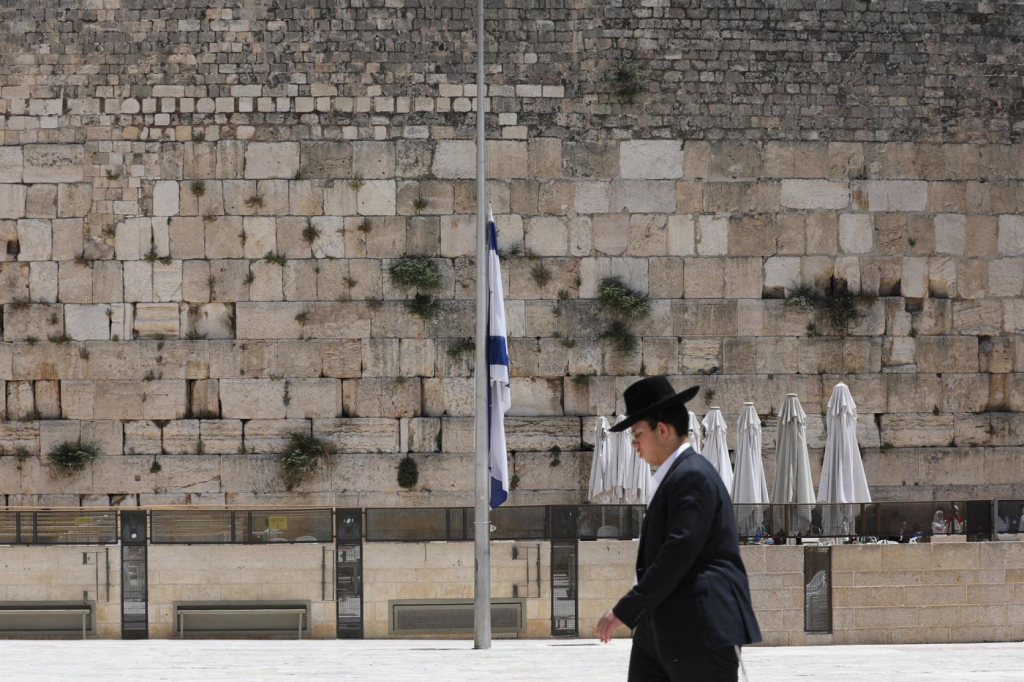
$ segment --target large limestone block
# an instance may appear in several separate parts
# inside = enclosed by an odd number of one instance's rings
[[[84,178],[84,145],[38,144],[24,146],[24,163],[23,182],[28,183],[40,183],[81,182]]]
[[[396,185],[394,180],[371,180],[365,182],[357,194],[357,210],[360,215],[369,216],[390,216],[396,214]]]
[[[164,493],[192,493],[194,498],[194,493],[216,493],[221,491],[221,459],[204,455],[169,455],[160,457],[161,471],[152,476],[153,488]]]
[[[239,452],[242,447],[243,424],[242,420],[202,419],[199,421],[200,433],[200,439],[204,453],[213,455],[218,454],[234,454]]]
[[[527,143],[507,140],[488,140],[486,144],[486,177],[491,178],[524,178],[528,176],[528,150]],[[475,155],[475,143],[471,143],[474,155]]]
[[[181,307],[181,318],[178,329],[184,334],[195,333],[206,339],[229,339],[234,338],[234,307],[227,303],[208,303],[204,304],[194,304]]]
[[[16,421],[0,422],[0,440],[12,451],[21,448],[26,448],[30,453],[35,454],[40,452],[40,435],[39,422],[31,421],[20,422]]]
[[[285,395],[285,381],[266,379],[225,379],[220,380],[221,413],[223,418],[250,419],[282,419],[286,416]]]
[[[150,339],[179,338],[179,305],[175,303],[140,303],[135,306],[133,336],[137,339]]]
[[[474,405],[473,398],[474,390],[472,380],[463,378],[431,378],[423,380],[423,414],[429,416],[465,416],[474,414]]]
[[[1011,256],[1024,255],[1024,217],[1017,215],[1000,215],[998,225],[998,250],[1003,255]]]
[[[819,180],[783,180],[781,184],[781,202],[783,207],[795,209],[845,209],[849,204],[850,192],[848,183]]]
[[[881,415],[881,439],[883,444],[888,443],[895,447],[947,447],[952,442],[954,434],[954,419],[952,415],[912,414],[895,413]]]
[[[145,405],[142,397],[151,382],[142,382],[137,381],[97,381],[93,384],[92,407],[91,415],[79,418],[99,419],[138,420],[143,418]],[[74,418],[70,410],[66,408],[68,418]],[[83,406],[82,414],[88,413],[87,407]]]
[[[630,213],[658,213],[671,214],[676,212],[675,183],[668,181],[646,181],[624,180],[611,183],[610,212],[617,213],[624,210]]]
[[[433,174],[439,178],[453,179],[462,178],[475,178],[476,164],[476,146],[473,141],[459,140],[440,140],[437,145],[434,155],[432,167]]]
[[[422,393],[421,380],[417,378],[401,378],[395,379],[372,378],[366,379],[344,380],[344,405],[346,414],[356,417],[413,417],[420,416],[422,408]]]
[[[326,340],[322,343],[323,373],[327,377],[348,378],[357,378],[361,376],[361,361],[362,345],[360,339],[343,339],[341,340]]]
[[[110,320],[106,315],[107,306],[103,304],[84,305],[68,304],[64,306],[65,322],[65,333],[73,339],[78,340],[108,340],[110,336]]]
[[[336,418],[342,413],[342,383],[341,379],[325,378],[309,378],[307,379],[287,379],[285,383],[286,417],[290,419],[301,418]]]
[[[635,140],[620,142],[619,147],[621,176],[626,179],[666,179],[681,178],[683,174],[683,150],[680,142],[673,140]]]
[[[44,340],[51,335],[59,335],[63,327],[63,315],[62,306],[41,305],[33,304],[26,308],[22,308],[20,304],[16,307],[8,303],[4,306],[3,331],[5,341],[24,341],[28,339]]]
[[[247,145],[245,153],[245,171],[244,178],[249,179],[263,179],[276,178],[293,179],[299,168],[299,144],[294,142],[260,143],[253,143]]]
[[[179,191],[178,182],[174,181],[159,181],[154,184],[153,197],[153,216],[173,216],[177,214],[179,210]]]
[[[143,393],[141,398],[143,405],[143,414],[146,419],[162,420],[183,418],[187,410],[186,384],[185,380],[155,380],[148,382],[143,382]]]
[[[155,301],[160,302],[180,301],[182,297],[182,261],[174,260],[168,263],[159,261],[152,263],[153,281],[153,292]]]
[[[511,416],[556,416],[562,414],[562,379],[521,378],[512,383],[512,407],[507,414]]]
[[[288,445],[288,435],[295,432],[307,434],[311,433],[310,421],[302,419],[294,420],[274,419],[270,420],[260,419],[252,419],[244,423],[244,448],[247,453],[282,453]]]
[[[937,253],[959,256],[964,255],[967,247],[967,216],[958,214],[940,214],[935,216],[934,222],[935,236],[935,249]]]
[[[17,231],[19,246],[18,261],[42,261],[51,259],[52,247],[52,229],[50,220],[32,219],[22,219],[17,222]]]
[[[921,181],[869,181],[867,185],[868,197],[868,210],[884,212],[918,212],[926,210],[927,203],[928,183]]]
[[[335,446],[339,453],[393,453],[399,451],[399,422],[394,419],[383,419],[364,418],[360,419],[313,419],[313,435],[323,438]]]
[[[581,441],[581,423],[579,417],[506,417],[505,422],[507,448],[512,451],[524,451],[545,452],[556,446],[563,451],[571,451],[579,449]]]
[[[871,218],[870,214],[842,214],[839,218],[839,248],[842,253],[870,253],[872,248],[873,231]]]
[[[325,141],[301,142],[300,170],[303,177],[314,178],[346,178],[351,177],[353,170],[353,146],[347,143]],[[372,177],[367,174],[363,177]]]
[[[23,185],[7,184],[0,184],[0,219],[16,219],[24,217],[25,213],[26,197],[26,187]]]
[[[24,164],[22,147],[14,146],[4,146],[0,148],[0,183],[21,183]]]
[[[200,447],[200,421],[193,419],[183,419],[170,422],[162,428],[162,442],[163,454],[173,455],[202,454],[206,451]]]
[[[123,427],[121,422],[110,420],[96,420],[94,421],[84,421],[80,423],[81,438],[82,442],[94,442],[98,444],[105,455],[119,455],[123,453]]]
[[[917,345],[916,359],[919,371],[929,373],[972,373],[978,370],[978,338],[974,336],[926,336],[916,339]]]
[[[148,218],[129,218],[115,226],[115,252],[118,260],[134,261],[142,259],[150,250],[153,243],[152,221]]]
[[[367,179],[381,179],[394,177],[396,164],[396,150],[393,142],[377,141],[360,141],[352,143],[352,174]]]

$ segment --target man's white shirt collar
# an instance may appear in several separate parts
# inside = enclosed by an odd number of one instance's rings
[[[648,498],[648,506],[653,498],[661,482],[667,475],[673,463],[683,451],[690,447],[689,441],[685,442],[669,456],[669,457],[658,469],[652,476],[652,486]]]

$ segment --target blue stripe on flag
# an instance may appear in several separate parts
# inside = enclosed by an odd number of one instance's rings
[[[506,338],[501,336],[489,336],[487,353],[488,361],[488,368],[492,365],[501,365],[508,366],[509,362]]]

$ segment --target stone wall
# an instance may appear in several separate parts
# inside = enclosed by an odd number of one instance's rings
[[[121,637],[121,556],[119,547],[30,547],[0,546],[0,601],[12,602],[27,601],[55,601],[78,602],[87,601],[95,604],[95,632],[97,637],[108,639]]]
[[[153,545],[148,548],[149,634],[151,638],[171,638],[174,632],[173,607],[175,602],[242,601],[310,601],[311,634],[313,638],[334,638],[336,634],[335,603],[324,601],[322,558],[325,545],[313,544],[281,544],[260,546]]]
[[[470,542],[435,543],[368,543],[363,546],[364,616],[364,633],[367,638],[385,638],[389,636],[389,602],[393,600],[448,599],[472,600],[474,592],[474,545]],[[551,632],[550,542],[523,542],[491,541],[491,598],[523,598],[526,602],[526,637],[549,637]],[[512,559],[512,547],[519,547],[519,559]],[[505,634],[494,634],[496,638],[517,636]],[[437,639],[439,635],[431,634],[428,638]]]
[[[3,342],[0,346],[0,503],[34,505],[313,503],[362,506],[471,504],[472,354],[457,352],[474,332],[474,20],[466,6],[415,2],[325,3],[291,0],[17,2],[0,8],[0,242]],[[824,440],[822,412],[834,382],[846,380],[859,404],[861,444],[875,499],[1024,497],[1017,466],[1024,449],[1024,157],[1019,146],[1023,17],[1012,5],[918,2],[871,5],[801,1],[781,9],[771,4],[554,2],[488,9],[488,188],[503,248],[514,406],[507,425],[514,505],[582,501],[595,416],[621,411],[621,390],[643,374],[668,373],[679,386],[702,385],[695,412],[719,403],[732,426],[743,401],[753,400],[765,420],[765,471],[774,474],[774,417],[786,392],[797,392],[808,412],[813,467],[819,467]],[[634,354],[618,352],[595,300],[600,279],[615,275],[653,299]],[[847,336],[783,301],[799,283],[832,293],[845,287],[869,296]],[[300,486],[287,492],[277,464],[288,433],[296,431],[328,439],[341,453]],[[387,271],[406,255],[428,257],[441,275],[439,315],[421,320]],[[44,458],[54,444],[82,439],[99,443],[106,456],[75,476],[57,475]],[[619,59],[635,60],[650,82],[634,104],[622,99],[609,75]],[[420,463],[416,490],[399,489],[395,465],[407,452]]]
[[[805,634],[804,629],[804,547],[795,546],[743,546],[740,551],[749,577],[754,607],[765,645],[789,646],[844,644],[888,644],[1019,641],[1024,634],[1024,542],[995,543],[947,543],[904,545],[850,545],[832,547],[832,634]],[[580,637],[592,637],[598,619],[631,586],[635,568],[635,543],[581,543]],[[605,561],[583,563],[587,557]],[[598,579],[583,580],[584,570],[589,577]]]

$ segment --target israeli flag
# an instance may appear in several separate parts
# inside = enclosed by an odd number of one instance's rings
[[[489,465],[491,481],[490,498],[490,508],[496,508],[507,500],[509,488],[506,443],[503,419],[511,404],[509,377],[509,361],[507,347],[507,335],[499,259],[497,251],[496,225],[491,211],[488,223],[488,235],[489,241],[487,270],[489,295],[488,300],[488,329],[487,362],[489,369],[488,419],[489,423]]]

